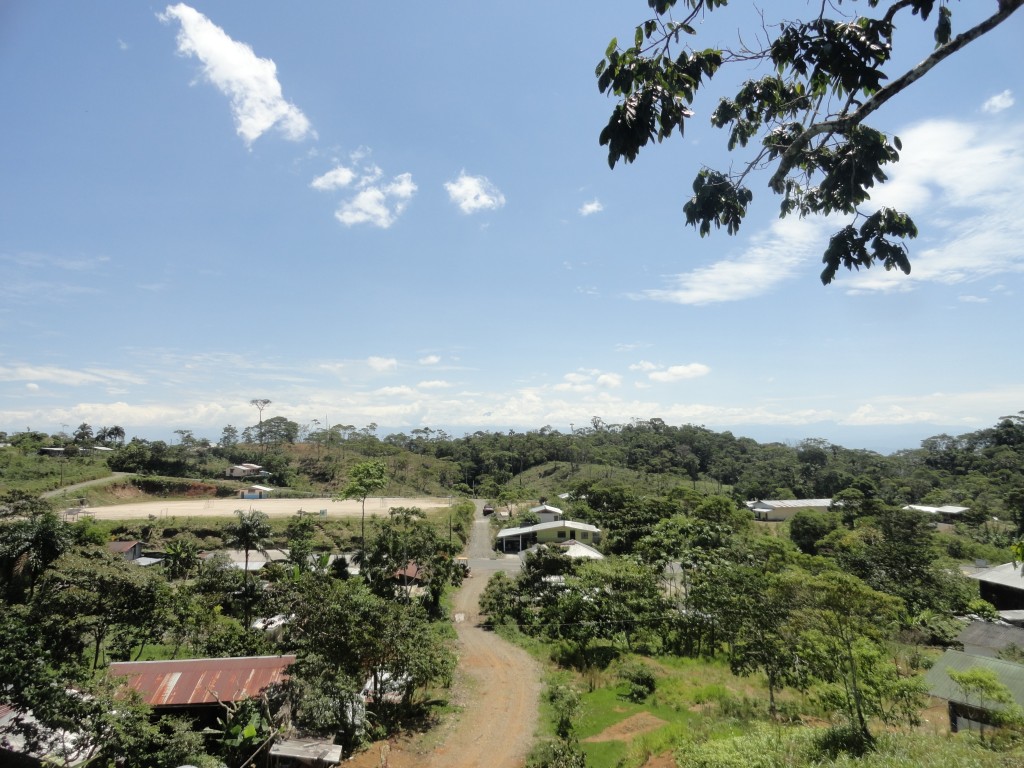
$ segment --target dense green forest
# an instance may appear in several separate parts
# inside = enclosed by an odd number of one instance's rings
[[[358,520],[268,519],[253,511],[225,521],[66,522],[38,489],[66,484],[87,477],[101,478],[98,500],[117,501],[110,489],[128,486],[150,496],[229,495],[247,481],[225,478],[225,469],[242,461],[261,465],[281,492],[355,498],[420,494],[486,498],[511,515],[510,525],[530,524],[532,503],[561,494],[568,516],[600,526],[603,560],[575,560],[552,548],[527,555],[520,573],[494,575],[480,605],[494,629],[536,651],[554,669],[547,693],[551,727],[531,758],[532,766],[644,765],[641,756],[583,742],[615,700],[661,713],[668,722],[657,748],[674,752],[677,765],[751,765],[753,744],[764,766],[840,765],[852,755],[887,765],[946,765],[944,754],[969,765],[1012,765],[1021,759],[1016,709],[1009,712],[985,745],[936,741],[920,731],[925,690],[921,675],[942,648],[954,646],[965,617],[996,618],[959,565],[977,559],[1010,560],[1024,524],[1024,415],[969,434],[928,438],[920,447],[885,456],[810,439],[794,444],[766,444],[692,425],[673,426],[656,419],[612,426],[598,420],[571,431],[483,432],[457,437],[426,428],[378,438],[374,426],[313,429],[271,418],[240,431],[228,426],[216,444],[182,430],[172,445],[81,426],[73,436],[17,433],[0,452],[0,702],[32,710],[44,725],[83,729],[100,765],[127,751],[150,754],[142,768],[214,760],[241,766],[249,749],[227,735],[241,722],[255,724],[252,738],[272,732],[282,716],[305,732],[336,739],[348,748],[433,718],[430,693],[449,683],[456,655],[443,595],[465,575],[456,556],[465,541],[474,505],[463,501],[447,519],[400,507],[360,528]],[[193,733],[186,721],[154,718],[142,704],[113,704],[116,690],[103,669],[117,659],[243,655],[294,652],[300,659],[279,698],[226,712],[220,737]],[[833,510],[802,510],[784,524],[756,523],[742,501],[760,498],[834,499]],[[404,680],[399,702],[374,712],[370,727],[353,718],[351,706],[366,678]],[[273,545],[288,548],[288,560],[254,574],[198,552],[228,546],[257,552]],[[157,569],[140,569],[106,553],[106,541],[136,537],[165,558]],[[956,525],[939,526],[909,503],[970,507]],[[413,559],[424,567],[424,589],[411,593],[392,577]],[[291,616],[277,635],[255,630],[254,617]],[[721,681],[692,690],[694,679]]]

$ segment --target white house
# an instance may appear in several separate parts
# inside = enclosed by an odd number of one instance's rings
[[[234,465],[225,470],[225,476],[231,478],[241,478],[259,475],[263,472],[262,466],[250,463],[242,463],[244,464]]]
[[[971,509],[966,507],[951,505],[938,506],[918,505],[906,505],[902,509],[919,511],[933,516],[937,518],[942,522],[952,523],[961,519],[964,514]]]
[[[559,520],[528,526],[502,529],[497,535],[496,547],[503,552],[517,552],[538,543],[557,544],[573,541],[580,541],[587,544],[592,544],[600,542],[601,529],[589,524],[575,521]]]
[[[789,520],[798,510],[811,510],[826,511],[831,508],[832,501],[829,497],[825,499],[799,499],[777,500],[764,500],[748,501],[744,503],[754,514],[755,520],[764,521],[778,521]]]
[[[530,512],[538,515],[540,522],[551,522],[563,519],[565,513],[559,508],[543,504],[541,505],[530,508]]]

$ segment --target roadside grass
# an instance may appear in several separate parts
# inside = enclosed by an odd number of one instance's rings
[[[110,476],[111,472],[104,457],[86,455],[64,458],[22,454],[17,448],[9,447],[0,449],[0,493],[15,490],[36,494],[58,489],[67,485]]]

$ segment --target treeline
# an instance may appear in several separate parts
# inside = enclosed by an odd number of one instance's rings
[[[386,458],[392,477],[420,490],[497,498],[502,489],[531,470],[556,463],[566,466],[570,477],[584,466],[618,468],[634,473],[638,486],[655,475],[663,480],[660,486],[703,482],[738,499],[829,498],[853,488],[886,504],[960,505],[969,507],[982,519],[994,517],[1015,521],[1024,532],[1024,412],[1000,419],[994,426],[957,436],[942,434],[925,439],[919,447],[885,455],[867,450],[845,448],[822,439],[809,438],[794,444],[764,443],[695,425],[670,425],[660,419],[634,420],[625,424],[607,424],[597,417],[564,433],[547,425],[534,430],[499,432],[480,431],[459,437],[426,427],[379,437],[376,423],[359,428],[349,424],[326,425],[315,420],[306,426],[278,416],[241,428],[228,424],[217,442],[177,429],[174,443],[138,439],[110,441],[110,430],[99,430],[116,449],[108,460],[112,469],[139,473],[201,477],[220,474],[229,463],[255,462],[264,467],[277,485],[300,485],[332,491],[344,484],[348,465],[366,458]],[[76,430],[76,436],[88,435],[92,430],[86,423]],[[8,438],[22,446],[27,440],[24,433]]]

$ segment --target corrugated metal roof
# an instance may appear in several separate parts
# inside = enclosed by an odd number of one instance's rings
[[[280,656],[243,657],[112,663],[109,669],[111,675],[127,678],[127,684],[140,693],[145,702],[153,707],[188,706],[236,701],[257,695],[270,685],[281,682],[287,677],[285,669],[297,659],[294,655]]]
[[[140,543],[137,541],[115,541],[111,542],[108,542],[107,547],[110,552],[123,554],[131,550]]]
[[[995,673],[999,681],[1008,688],[1016,703],[1024,707],[1024,665],[982,656],[973,655],[954,650],[947,650],[924,675],[930,695],[962,704],[977,705],[977,700],[966,701],[963,693],[947,674],[950,669],[961,672],[974,668],[990,669]]]
[[[974,621],[962,630],[957,639],[964,645],[966,651],[987,656],[996,656],[998,652],[1013,644],[1024,651],[1024,629],[1017,627],[982,621]],[[990,652],[983,652],[978,649],[985,649]]]
[[[1024,590],[1024,577],[1021,572],[1022,564],[1010,562],[971,574],[966,574],[971,578],[988,583]]]
[[[752,509],[754,504],[767,506],[773,509],[788,508],[798,509],[809,508],[829,508],[832,504],[832,499],[788,499],[786,500],[762,500],[754,502],[746,502],[747,506]]]

